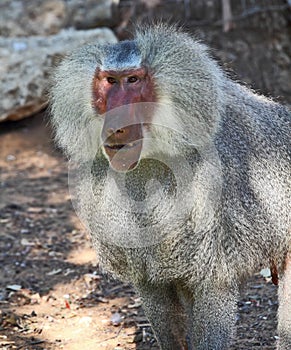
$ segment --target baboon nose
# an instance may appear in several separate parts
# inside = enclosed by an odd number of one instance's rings
[[[107,136],[111,136],[113,134],[122,134],[126,131],[123,129],[119,129],[115,130],[114,128],[108,128],[106,131]]]

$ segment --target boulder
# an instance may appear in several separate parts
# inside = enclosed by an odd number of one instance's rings
[[[0,38],[0,93],[1,97],[0,108],[0,121],[9,120],[18,120],[31,115],[39,111],[47,105],[47,89],[49,84],[50,76],[54,66],[60,61],[62,57],[78,47],[90,42],[98,42],[103,43],[108,42],[113,43],[118,41],[111,30],[105,28],[103,29],[98,29],[82,31],[71,29],[62,30],[59,34],[46,37],[44,36],[34,36],[26,38]]]
[[[36,0],[25,1],[21,0],[0,0],[0,36],[6,37],[40,35],[50,35],[58,33],[62,29],[72,27],[79,29],[84,29],[95,28],[99,26],[109,26],[114,24],[118,17],[116,14],[119,0]]]

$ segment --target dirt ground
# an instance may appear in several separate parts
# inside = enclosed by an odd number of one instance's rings
[[[0,135],[0,168],[1,172],[0,229],[0,349],[14,349],[49,350],[110,349],[157,349],[152,332],[144,315],[139,298],[130,286],[114,280],[102,272],[98,265],[87,234],[75,214],[71,204],[67,184],[67,167],[66,160],[53,146],[50,130],[42,114],[14,124],[1,124]],[[238,303],[237,334],[232,349],[275,349],[276,333],[277,288],[258,274],[249,281]]]

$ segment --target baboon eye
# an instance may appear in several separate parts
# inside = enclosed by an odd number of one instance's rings
[[[132,76],[128,77],[128,81],[127,79],[128,83],[134,83],[138,81],[138,77],[134,76]]]
[[[109,84],[113,84],[117,83],[117,80],[115,78],[111,77],[107,77],[107,81]]]

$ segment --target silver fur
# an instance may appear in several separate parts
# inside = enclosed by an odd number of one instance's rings
[[[183,220],[172,211],[170,221],[163,221],[164,211],[170,202],[171,195],[168,188],[163,202],[159,203],[153,212],[134,216],[131,210],[122,210],[114,201],[108,169],[108,162],[100,151],[96,156],[90,178],[80,176],[80,183],[76,191],[84,219],[91,228],[92,238],[101,262],[106,269],[122,279],[131,281],[143,298],[145,311],[152,325],[161,348],[165,350],[186,349],[185,340],[187,335],[189,350],[226,350],[233,336],[238,290],[244,279],[273,261],[279,269],[279,350],[291,350],[291,271],[283,271],[287,254],[291,252],[290,195],[291,155],[290,139],[291,114],[286,108],[264,97],[229,79],[209,55],[206,47],[175,28],[163,25],[137,29],[134,41],[105,46],[93,45],[86,46],[65,59],[56,71],[51,94],[52,121],[56,131],[56,139],[69,156],[85,164],[88,160],[85,153],[93,146],[91,140],[82,139],[82,153],[79,149],[81,132],[95,119],[97,129],[102,129],[102,122],[92,107],[92,80],[96,68],[119,70],[142,66],[148,67],[153,76],[159,101],[163,101],[184,113],[169,112],[168,122],[171,127],[178,126],[185,134],[185,140],[153,127],[151,132],[168,143],[168,147],[161,147],[155,139],[147,145],[142,155],[163,155],[175,160],[178,155],[187,155],[193,169],[193,177],[187,188],[188,197],[179,205],[184,206],[193,193],[190,210],[184,212]],[[142,198],[141,182],[147,176],[151,163],[144,158],[137,169],[128,174],[129,190],[135,196]],[[141,241],[140,247],[125,247],[105,239],[111,224],[117,228],[116,234],[131,234]],[[216,183],[212,164],[203,158],[203,150],[215,147],[219,159],[218,182],[221,191],[218,198],[211,195],[210,190]],[[144,245],[137,229],[142,224],[153,234],[162,234],[162,239],[154,245]],[[154,174],[167,185],[172,181],[167,169],[155,164]],[[88,187],[93,180],[94,204],[88,193]],[[101,141],[95,141],[96,151],[101,145]],[[161,123],[167,122],[167,113]],[[159,117],[155,116],[155,121],[159,123]]]

